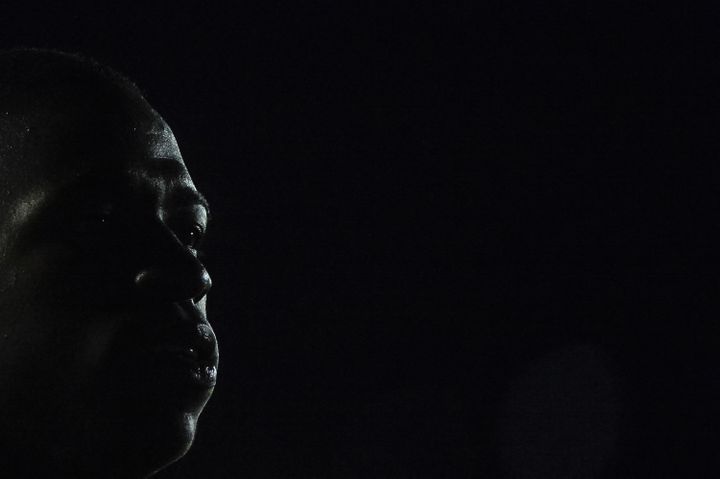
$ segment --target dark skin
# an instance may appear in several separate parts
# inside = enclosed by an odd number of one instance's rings
[[[183,456],[193,442],[198,418],[213,391],[218,360],[217,342],[206,316],[206,297],[212,282],[198,255],[197,246],[207,227],[209,213],[186,168],[173,133],[163,119],[137,94],[98,77],[90,80],[98,88],[63,86],[61,101],[28,105],[17,118],[24,136],[16,157],[0,158],[7,193],[0,200],[4,213],[0,230],[0,450],[4,477],[147,477]]]

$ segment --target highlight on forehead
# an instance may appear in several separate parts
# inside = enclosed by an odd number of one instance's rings
[[[150,158],[130,169],[130,174],[138,176],[143,176],[153,178],[189,178],[189,173],[182,160],[178,159],[160,157],[162,158]],[[209,203],[205,197],[195,189],[188,186],[181,186],[173,192],[173,203],[179,206],[186,206],[199,205],[205,208],[210,218],[210,208]]]
[[[170,128],[160,115],[156,111],[150,107],[155,115],[153,119],[150,124],[146,133],[153,136],[159,136],[164,138],[170,136],[174,136]]]
[[[143,120],[132,125],[132,132],[136,134],[141,134],[160,139],[163,139],[175,143],[175,138],[172,130],[164,119],[147,100],[144,96],[139,96],[138,99],[142,104],[142,108],[148,116],[142,119]]]
[[[198,191],[194,189],[184,187],[177,190],[173,193],[173,203],[180,207],[187,206],[193,206],[197,205],[202,206],[206,211],[209,222],[211,215],[209,203],[205,197]]]

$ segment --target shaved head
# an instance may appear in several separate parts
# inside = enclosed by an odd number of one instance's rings
[[[133,114],[143,113],[132,121],[143,120],[160,123],[159,116],[147,103],[137,86],[116,71],[84,56],[50,50],[30,49],[19,49],[0,53],[0,150],[0,164],[10,175],[1,177],[0,181],[16,184],[23,171],[14,167],[19,163],[27,163],[36,160],[31,151],[32,144],[40,140],[34,132],[40,130],[67,130],[81,123],[104,116],[107,124],[95,126],[119,126]],[[75,139],[65,138],[67,142]]]

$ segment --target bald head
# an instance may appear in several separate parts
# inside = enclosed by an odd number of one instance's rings
[[[0,53],[0,165],[7,174],[2,177],[16,185],[21,176],[35,177],[37,172],[29,168],[40,159],[47,160],[42,169],[52,168],[51,160],[55,159],[59,168],[66,166],[59,163],[60,155],[38,155],[36,150],[39,142],[62,152],[75,149],[74,153],[87,157],[93,154],[91,150],[97,147],[91,140],[121,135],[129,135],[134,131],[162,131],[167,129],[161,118],[149,105],[135,85],[117,72],[86,57],[48,50],[24,49]]]
[[[197,419],[214,389],[218,352],[215,336],[206,318],[206,296],[212,281],[198,257],[198,247],[209,223],[208,205],[192,181],[170,127],[127,79],[110,69],[80,56],[45,50],[17,50],[0,54],[0,315],[0,336],[5,337],[0,352],[0,450],[12,452],[5,459],[34,457],[32,463],[0,464],[0,469],[43,466],[44,470],[22,470],[31,478],[52,470],[55,477],[144,477],[184,455],[193,441]]]
[[[47,120],[50,114],[59,112],[80,114],[84,112],[107,110],[110,105],[121,97],[134,99],[139,103],[146,103],[137,87],[121,74],[86,57],[51,50],[31,49],[18,49],[0,53],[0,131],[6,139],[13,139],[14,135],[21,134],[36,121]]]
[[[54,99],[62,102],[65,91],[82,89],[90,91],[102,85],[110,85],[123,90],[130,96],[142,96],[137,86],[118,72],[97,62],[89,57],[52,50],[27,48],[0,52],[0,107],[4,111],[21,109],[34,103],[43,106]]]

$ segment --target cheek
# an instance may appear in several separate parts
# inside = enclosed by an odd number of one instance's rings
[[[68,273],[68,264],[56,256],[33,255],[29,257],[6,275],[11,286],[3,290],[0,301],[0,366],[7,371],[27,371],[39,377],[44,370],[54,368],[72,382],[86,383],[101,368],[124,319],[110,314],[94,317],[90,303],[99,296],[86,291],[93,285],[87,276],[76,270],[73,275]]]
[[[82,379],[89,380],[102,370],[103,366],[107,361],[125,318],[115,317],[111,314],[109,317],[97,318],[87,318],[80,330],[77,338],[78,344],[77,368],[85,377]]]
[[[4,280],[9,286],[7,293],[3,292],[3,296],[11,299],[16,305],[25,302],[38,309],[44,309],[55,315],[66,316],[70,313],[62,307],[71,304],[78,304],[77,298],[91,281],[87,274],[87,270],[79,266],[76,256],[69,249],[60,247],[56,245],[46,245],[28,253],[12,259],[12,267],[8,270]]]
[[[2,339],[4,343],[0,349],[0,366],[3,372],[0,382],[5,387],[9,386],[16,390],[19,396],[31,393],[31,398],[41,394],[43,403],[73,403],[91,385],[103,363],[104,352],[112,340],[115,329],[112,325],[86,323],[76,314],[71,315],[56,308],[38,304],[33,307],[3,304],[2,315],[12,315],[12,322],[2,321]]]
[[[73,311],[86,311],[103,310],[126,303],[132,292],[132,273],[113,263],[112,258],[95,256],[69,255],[64,260],[53,263],[52,267],[46,268],[46,273],[42,281],[43,289],[38,292],[38,299],[53,304],[69,313]]]

